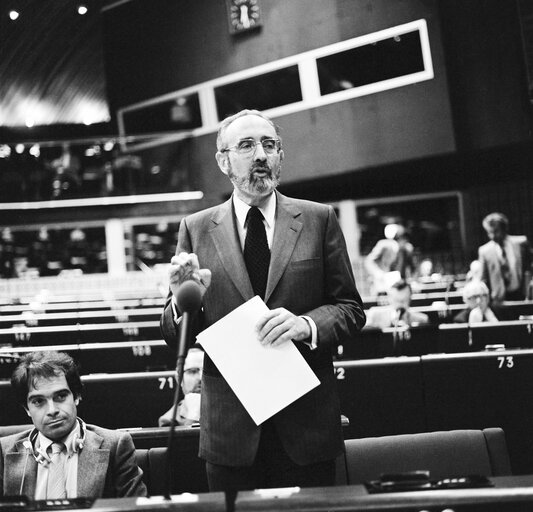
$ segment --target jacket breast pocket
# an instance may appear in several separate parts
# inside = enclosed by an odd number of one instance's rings
[[[315,257],[316,258],[311,258],[293,261],[289,265],[288,270],[292,272],[303,272],[317,270],[321,268],[321,258]]]

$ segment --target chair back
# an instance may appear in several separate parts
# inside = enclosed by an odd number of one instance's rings
[[[185,492],[194,493],[201,493],[208,492],[207,476],[205,469],[205,462],[197,457],[197,455],[186,454],[178,449],[174,451],[171,463],[172,473],[171,487],[170,492],[176,494]],[[150,495],[164,495],[167,478],[167,449],[163,447],[155,447],[149,449],[148,458],[149,458],[150,484],[149,491]]]
[[[429,470],[431,479],[437,479],[478,474],[488,476],[500,476],[511,475],[511,467],[504,433],[501,428],[490,428],[482,430],[458,430],[411,434],[345,440],[346,454],[346,473],[337,475],[338,484],[360,484],[366,481],[377,480],[383,473],[400,473],[418,470]]]
[[[136,463],[140,468],[143,472],[143,480],[148,490],[150,487],[150,475],[149,464],[148,449],[136,449],[135,452]]]

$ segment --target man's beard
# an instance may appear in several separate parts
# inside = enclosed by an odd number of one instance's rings
[[[275,171],[265,164],[254,164],[251,168],[247,176],[243,177],[239,177],[235,175],[231,166],[229,167],[228,176],[236,188],[244,192],[264,194],[272,191],[276,189],[280,182],[281,165],[278,165]],[[257,172],[264,172],[266,175],[258,175]]]

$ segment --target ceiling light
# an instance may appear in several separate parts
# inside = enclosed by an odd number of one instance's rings
[[[9,16],[11,20],[15,21],[19,16],[19,12],[15,10],[11,10],[9,13]]]
[[[83,15],[85,15],[88,11],[87,7],[83,4],[80,4],[78,7],[78,14]]]

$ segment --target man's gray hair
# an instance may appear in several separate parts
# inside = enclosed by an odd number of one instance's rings
[[[222,141],[223,135],[228,126],[232,123],[237,119],[249,115],[254,115],[262,118],[268,122],[275,129],[277,137],[280,141],[280,148],[281,144],[280,130],[279,126],[274,123],[270,118],[261,112],[257,110],[253,109],[245,109],[235,114],[225,118],[221,123],[218,130],[216,142],[218,151],[225,149]]]

